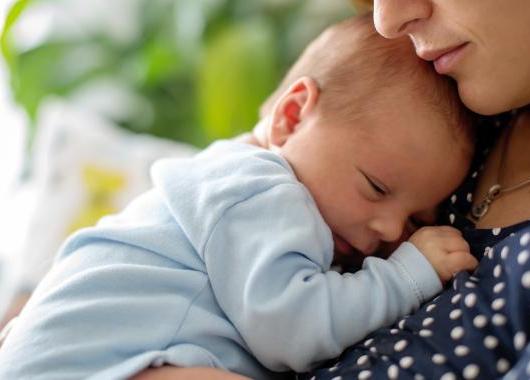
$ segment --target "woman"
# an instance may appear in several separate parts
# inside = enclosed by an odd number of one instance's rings
[[[385,378],[490,379],[504,376],[508,379],[530,378],[530,260],[528,250],[530,237],[530,156],[526,148],[530,138],[530,7],[527,0],[396,0],[374,0],[374,22],[379,33],[388,39],[409,35],[420,58],[432,61],[437,72],[455,78],[462,101],[472,110],[484,116],[510,111],[497,117],[479,121],[479,149],[471,176],[452,197],[445,209],[446,223],[451,223],[463,231],[476,255],[484,255],[474,276],[459,273],[450,289],[393,328],[379,330],[364,343],[351,348],[338,360],[311,375],[320,378]]]

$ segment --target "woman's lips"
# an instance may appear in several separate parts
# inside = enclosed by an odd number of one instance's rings
[[[423,60],[433,61],[434,67],[436,71],[440,74],[446,74],[452,72],[458,62],[462,57],[465,53],[468,46],[468,42],[457,45],[444,49],[425,51],[419,52],[418,54]]]

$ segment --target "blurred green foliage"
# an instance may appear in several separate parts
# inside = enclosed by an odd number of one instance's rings
[[[41,103],[48,95],[71,96],[90,83],[102,78],[108,78],[121,83],[142,101],[143,107],[131,107],[130,111],[114,117],[113,122],[132,131],[146,133],[203,146],[214,139],[226,137],[251,129],[258,118],[259,105],[275,87],[283,73],[310,39],[320,32],[325,25],[352,14],[353,10],[346,0],[341,7],[340,1],[276,0],[140,0],[120,3],[139,8],[131,22],[138,28],[131,38],[114,39],[105,28],[90,28],[84,34],[52,33],[35,46],[21,49],[14,32],[17,23],[33,8],[48,3],[60,7],[60,0],[17,0],[8,14],[0,41],[3,54],[9,67],[13,93],[16,101],[25,109],[32,120],[36,120]]]

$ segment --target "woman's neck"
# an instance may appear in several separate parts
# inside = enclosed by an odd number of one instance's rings
[[[528,110],[519,115],[512,128],[513,128],[510,134],[510,139],[507,151],[505,153],[505,166],[504,173],[499,173],[499,179],[502,185],[507,186],[511,186],[530,178],[530,153],[529,149],[530,139],[530,112]]]
[[[484,198],[491,186],[497,183],[506,188],[516,185],[530,178],[530,152],[528,148],[530,141],[530,111],[526,110],[518,116],[511,128],[506,128],[486,161],[484,169],[479,179],[473,198],[475,204],[479,202]],[[477,228],[487,228],[508,226],[530,219],[530,185],[514,191],[503,194],[496,199],[491,204],[487,214],[482,217],[477,223]],[[504,140],[509,137],[505,148]]]

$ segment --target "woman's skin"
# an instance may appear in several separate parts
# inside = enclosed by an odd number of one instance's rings
[[[485,115],[497,113],[521,107],[530,103],[530,25],[530,2],[525,0],[374,0],[374,21],[377,31],[386,38],[395,38],[408,35],[414,44],[418,56],[433,62],[437,72],[451,76],[457,81],[461,98],[466,105],[476,112]]]
[[[16,295],[5,313],[0,320],[0,331],[15,317],[19,314],[22,309],[29,299],[31,294],[29,293],[23,292]],[[0,342],[0,346],[1,344],[3,342]]]
[[[248,378],[235,374],[213,368],[181,368],[166,366],[164,367],[148,369],[130,379],[133,380],[180,380],[178,379],[187,380],[248,380]]]
[[[514,124],[509,143],[509,147],[505,153],[505,169],[500,175],[500,183],[504,186],[511,186],[530,178],[530,156],[528,152],[528,143],[530,139],[530,112],[526,112],[519,117]],[[477,224],[477,228],[489,228],[509,226],[522,221],[530,219],[530,185],[519,190],[501,196],[492,203],[488,212]],[[474,193],[474,199],[479,200],[483,199],[489,188],[496,182],[499,169],[502,143],[497,143],[487,161]]]
[[[530,0],[374,0],[374,22],[379,33],[388,38],[395,38],[408,35],[413,43],[419,57],[432,61],[437,72],[450,76],[456,80],[462,101],[475,112],[486,115],[512,110],[530,104]],[[528,110],[515,121],[505,156],[505,169],[499,173],[502,144],[495,146],[486,163],[474,195],[474,200],[481,200],[498,177],[502,186],[511,186],[530,178],[530,157],[527,146],[530,139],[530,116]],[[477,224],[478,228],[501,227],[511,225],[530,218],[530,186],[501,196],[493,202],[488,213]]]

